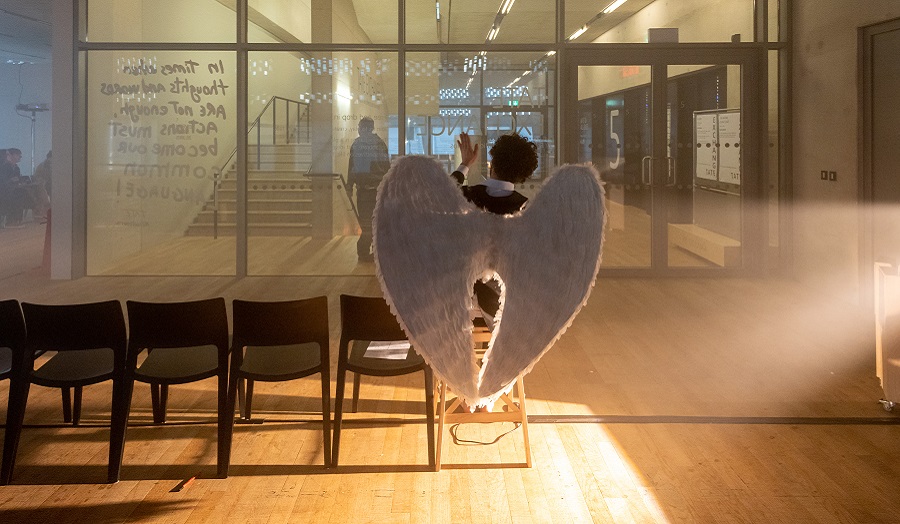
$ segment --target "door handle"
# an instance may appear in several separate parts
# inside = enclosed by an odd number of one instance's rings
[[[644,156],[641,161],[641,181],[643,185],[651,185],[652,181],[652,156]]]
[[[667,165],[668,169],[667,174],[667,186],[672,187],[676,184],[675,171],[675,159],[672,157],[667,157]]]

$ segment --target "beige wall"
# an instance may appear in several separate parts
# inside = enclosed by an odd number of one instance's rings
[[[859,27],[900,17],[900,3],[895,0],[870,0],[863,2],[824,2],[820,0],[794,0],[793,83],[793,187],[795,204],[793,218],[794,250],[794,272],[798,279],[848,301],[857,302],[859,295],[859,263],[858,122],[857,36]],[[837,171],[837,180],[833,182],[820,180],[820,170]]]

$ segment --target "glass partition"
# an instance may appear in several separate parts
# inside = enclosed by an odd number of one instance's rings
[[[82,15],[86,21],[86,41],[99,42],[236,42],[236,17],[234,9],[217,0],[85,0],[82,4],[84,11]]]
[[[406,0],[406,39],[408,43],[425,44],[437,44],[494,43],[498,44],[521,43],[550,43],[555,41],[556,23],[556,3],[543,0],[490,0],[486,1],[416,0]]]
[[[523,53],[484,53],[469,55],[462,53],[408,53],[406,68],[406,148],[408,153],[428,155],[441,162],[448,171],[454,170],[460,160],[455,138],[464,130],[482,145],[482,162],[470,171],[469,183],[479,183],[487,172],[488,151],[496,138],[502,134],[517,132],[538,144],[539,165],[533,177],[536,181],[547,176],[555,164],[555,57],[545,52]],[[532,195],[537,188],[536,183],[528,182],[518,189]]]
[[[87,274],[226,275],[235,273],[235,237],[211,238],[196,232],[211,210],[217,173],[235,145],[235,54],[226,52],[172,51],[94,51],[87,53],[87,203]]]
[[[753,41],[754,0],[680,0],[676,2],[664,0],[566,0],[564,38],[579,43],[635,43],[648,41],[648,31],[652,28],[670,28],[677,31],[677,42],[732,42],[734,35],[739,35],[740,41],[748,42]]]
[[[309,275],[372,274],[375,266],[368,262],[375,187],[387,169],[390,158],[388,143],[393,141],[396,154],[398,79],[396,53],[366,52],[294,53],[253,52],[249,54],[247,189],[248,273],[255,275]],[[219,197],[220,209],[236,208],[232,171],[225,172]],[[233,224],[234,213],[219,214],[220,228]]]
[[[398,0],[300,0],[248,0],[249,42],[311,43],[366,44],[396,44],[398,40]]]

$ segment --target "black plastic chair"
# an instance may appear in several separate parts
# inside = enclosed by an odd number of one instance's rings
[[[228,321],[224,298],[215,298],[199,301],[156,303],[126,301],[129,330],[128,355],[124,393],[124,407],[114,413],[114,434],[124,449],[125,433],[135,380],[150,384],[154,423],[161,424],[165,422],[169,386],[193,382],[218,376],[217,418],[218,422],[218,475],[224,477],[224,468],[228,462],[224,444],[233,410],[230,415],[226,408],[228,377]],[[148,353],[145,360],[138,367],[138,357],[146,349]]]
[[[31,383],[56,388],[75,388],[77,393],[85,386],[113,379],[113,410],[121,401],[121,388],[123,384],[126,355],[126,330],[121,305],[117,300],[96,303],[64,305],[50,305],[22,304],[26,329],[25,344],[13,354],[9,403],[0,484],[6,485],[11,481]],[[111,431],[108,473],[108,479],[117,479],[121,460],[121,451],[116,445]],[[38,369],[34,369],[35,355],[46,351],[58,352]],[[76,393],[76,412],[80,411],[80,395]]]
[[[0,301],[0,380],[10,378],[13,366],[13,356],[22,352],[24,348],[26,334],[25,325],[20,306],[16,299]]]
[[[434,466],[435,462],[434,429],[434,390],[432,370],[414,350],[410,350],[405,359],[383,359],[366,357],[365,354],[370,341],[385,341],[406,340],[406,335],[382,297],[364,297],[340,295],[341,315],[341,336],[338,359],[334,430],[332,450],[332,466],[337,467],[338,463],[341,425],[347,372],[356,373],[354,398],[358,398],[359,375],[386,376],[398,376],[420,371],[424,371],[425,406],[429,453],[429,465]]]
[[[329,467],[331,459],[329,333],[327,297],[323,296],[304,300],[273,302],[233,301],[233,331],[232,354],[228,393],[228,412],[233,415],[238,394],[239,381],[246,380],[247,384],[243,417],[249,419],[251,414],[253,381],[287,381],[320,374],[321,382],[324,465]],[[230,416],[226,444],[227,449],[224,470],[227,475],[233,432],[234,418]]]

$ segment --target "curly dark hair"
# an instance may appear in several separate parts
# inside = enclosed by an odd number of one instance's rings
[[[515,133],[500,136],[489,151],[492,159],[491,166],[495,175],[498,179],[514,183],[521,183],[530,177],[538,165],[537,144]]]

